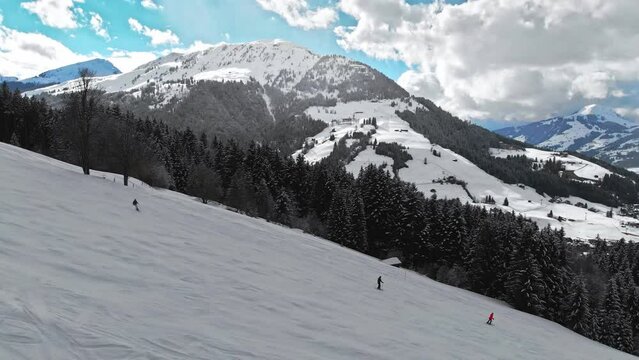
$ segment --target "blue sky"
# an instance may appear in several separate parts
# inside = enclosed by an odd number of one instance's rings
[[[43,34],[62,43],[71,50],[79,54],[90,54],[96,52],[106,57],[113,49],[140,52],[157,52],[174,47],[187,47],[196,41],[215,43],[223,41],[232,42],[243,42],[255,40],[279,38],[297,43],[321,54],[342,54],[371,65],[395,80],[409,67],[401,61],[393,60],[379,60],[368,56],[360,51],[347,51],[337,45],[336,38],[332,28],[306,30],[288,25],[284,19],[276,14],[261,7],[253,0],[156,0],[155,3],[163,9],[151,9],[143,7],[140,0],[86,0],[82,3],[76,3],[75,6],[82,9],[84,16],[74,12],[78,22],[87,24],[73,29],[62,29],[45,25],[38,16],[20,5],[28,0],[3,0],[0,14],[4,17],[3,26],[25,32],[34,32]],[[179,44],[152,46],[147,37],[133,31],[127,21],[132,17],[152,29],[170,30],[180,38]],[[88,23],[92,13],[99,14],[104,22],[104,28],[109,34],[109,39],[98,36]],[[341,12],[335,25],[354,26],[354,19]],[[320,0],[308,2],[311,8],[330,5],[332,1]],[[0,69],[0,75],[11,75],[11,69]],[[432,2],[412,0],[408,3],[427,3]]]
[[[413,94],[426,97],[458,116],[495,127],[505,124],[526,122],[574,112],[586,105],[594,103],[611,107],[623,116],[639,121],[639,28],[637,0],[563,0],[555,2],[544,0],[260,0],[0,0],[0,75],[26,78],[49,69],[97,57],[105,57],[125,72],[171,51],[182,51],[224,41],[233,43],[277,38],[294,42],[320,54],[341,54],[368,64],[383,72]]]

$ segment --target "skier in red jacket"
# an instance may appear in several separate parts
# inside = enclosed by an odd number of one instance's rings
[[[494,313],[491,312],[488,319],[487,324],[492,325],[492,321],[494,320]]]

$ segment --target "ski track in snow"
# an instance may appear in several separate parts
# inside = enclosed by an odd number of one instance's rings
[[[95,172],[90,176],[82,176],[79,168],[5,144],[0,144],[0,169],[0,196],[0,268],[3,278],[0,300],[0,359],[452,359],[629,359],[633,357],[582,337],[554,323],[511,309],[498,301],[435,282],[425,277],[388,266],[377,260],[307,234],[198,202],[190,197],[165,190],[155,190],[132,178],[133,187],[122,187],[120,176]],[[484,325],[488,313],[496,312],[495,327]],[[381,273],[386,291],[375,291],[375,281]],[[141,203],[139,214],[131,204],[134,197]]]

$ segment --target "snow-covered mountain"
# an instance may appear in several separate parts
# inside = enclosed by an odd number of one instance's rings
[[[103,59],[95,59],[65,66],[44,72],[37,76],[30,78],[19,80],[23,83],[28,83],[40,85],[48,85],[61,83],[78,78],[79,76],[79,71],[86,68],[91,71],[97,76],[106,76],[122,73],[114,65],[107,60]]]
[[[152,107],[161,107],[167,104],[173,99],[188,95],[190,86],[195,82],[206,80],[221,81],[241,81],[246,82],[254,80],[264,87],[268,96],[277,98],[284,97],[300,101],[311,98],[334,99],[368,99],[406,96],[407,92],[386,76],[366,65],[340,56],[321,56],[313,53],[307,49],[289,42],[276,40],[233,44],[222,43],[204,50],[187,53],[173,53],[155,60],[127,73],[97,79],[99,86],[108,93],[123,92],[135,97],[150,93],[154,94]],[[56,94],[71,90],[76,86],[73,81],[33,92]]]
[[[17,77],[7,76],[1,76],[0,74],[0,82],[11,82],[18,81],[18,79]]]
[[[0,168],[12,171],[0,171],[0,263],[2,267],[0,358],[5,359],[419,359],[633,359],[629,355],[590,340],[555,323],[515,310],[499,301],[440,283],[412,272],[388,266],[378,260],[308,234],[204,204],[180,193],[154,189],[133,179],[134,186],[125,187],[110,180],[118,175],[95,172],[85,177],[79,168],[0,142]],[[382,274],[385,291],[375,291],[375,279]],[[495,312],[494,327],[484,324],[489,313]],[[141,212],[136,212],[130,202],[135,198],[140,202]]]
[[[553,150],[562,151],[574,151],[606,160],[613,163],[626,166],[639,166],[639,124],[621,117],[611,109],[604,106],[591,104],[568,116],[561,116],[517,127],[512,127],[496,130],[497,133],[528,143]]]

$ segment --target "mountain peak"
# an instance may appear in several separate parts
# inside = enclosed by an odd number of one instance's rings
[[[602,105],[595,104],[587,105],[577,112],[576,114],[581,115],[592,115],[601,116],[607,118],[620,117],[613,109]]]
[[[48,84],[55,84],[78,78],[79,71],[84,68],[86,68],[94,72],[96,76],[107,76],[121,73],[122,72],[106,59],[95,59],[68,65],[55,69],[44,72],[35,77],[22,80],[23,83]]]
[[[636,146],[634,141],[635,133],[639,128],[639,124],[624,118],[615,112],[613,108],[597,104],[588,104],[578,111],[566,116],[558,116],[545,120],[518,127],[514,127],[497,130],[499,134],[553,150],[564,150],[581,152],[587,155],[610,160],[615,163],[626,161],[632,157]]]
[[[581,116],[595,116],[598,121],[607,122],[612,122],[628,127],[635,126],[635,123],[622,117],[618,114],[611,108],[603,105],[595,104],[585,105],[581,110],[570,115],[568,118],[575,118]]]

